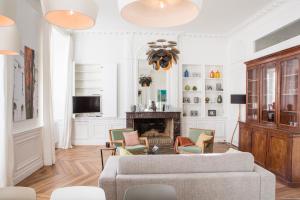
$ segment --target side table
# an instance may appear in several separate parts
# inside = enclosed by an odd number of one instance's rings
[[[101,146],[100,149],[101,156],[102,170],[102,172],[104,168],[103,155],[103,151],[111,151],[111,155],[113,156],[116,155],[116,149],[118,149],[114,146],[109,147],[103,146]]]

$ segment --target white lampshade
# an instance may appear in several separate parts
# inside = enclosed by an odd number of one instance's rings
[[[97,4],[92,0],[43,0],[42,5],[43,3],[43,8],[44,16],[48,22],[63,28],[70,29],[87,29],[93,27],[97,18],[98,8]]]
[[[15,24],[16,8],[16,1],[14,0],[0,0],[0,26],[10,26]]]
[[[191,21],[197,17],[199,13],[202,4],[202,0],[119,0],[119,9],[122,17],[129,22],[133,23],[140,26],[153,27],[169,27],[181,25],[185,24]]]
[[[18,31],[16,25],[11,25],[13,26],[4,26],[0,27],[0,54],[5,55],[17,55],[19,54],[20,44],[20,39],[18,33]]]

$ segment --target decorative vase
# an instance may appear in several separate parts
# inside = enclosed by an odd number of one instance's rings
[[[210,72],[210,73],[209,77],[212,78],[216,77],[215,76],[215,74],[213,70]]]
[[[187,70],[185,70],[184,75],[184,77],[189,77],[189,71]]]
[[[217,70],[214,75],[214,78],[221,78],[221,75],[219,71]]]
[[[188,85],[186,85],[185,88],[186,91],[189,91],[190,90],[190,86]]]
[[[151,104],[150,110],[151,108],[155,113],[157,109],[155,101],[152,101]]]
[[[209,103],[210,99],[209,97],[206,97],[205,100],[206,103]]]
[[[221,95],[218,95],[217,99],[217,103],[222,103],[223,101],[223,100]]]

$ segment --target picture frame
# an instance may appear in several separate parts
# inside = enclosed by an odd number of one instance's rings
[[[216,110],[208,110],[208,116],[212,117],[215,116],[216,116]]]

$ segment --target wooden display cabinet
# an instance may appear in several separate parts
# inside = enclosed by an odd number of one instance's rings
[[[255,162],[276,174],[279,179],[291,186],[296,187],[300,187],[300,125],[299,127],[300,113],[300,82],[299,78],[300,74],[300,45],[295,47],[285,50],[257,59],[245,63],[247,66],[247,94],[246,117],[246,122],[240,122],[239,141],[239,148],[241,151],[250,152],[254,155]]]

